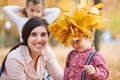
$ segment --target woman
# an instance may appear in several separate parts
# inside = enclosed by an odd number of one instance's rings
[[[44,19],[50,24],[56,20],[60,13],[60,12],[59,8],[45,8],[45,0],[26,0],[26,4],[25,8],[24,8],[17,6],[13,5],[15,6],[11,5],[13,6],[4,6],[3,9],[4,14],[14,23],[15,23],[18,29],[19,34],[20,38],[21,43],[23,41],[22,38],[21,34],[23,26],[30,18],[34,17],[34,16],[43,18]],[[52,52],[53,53],[51,49],[50,50],[49,46],[45,47],[47,48],[47,50]],[[24,16],[17,15],[19,14],[17,13],[22,13]]]
[[[47,69],[50,74],[53,78],[55,80],[63,80],[63,72],[59,65],[58,64],[54,55],[45,48],[47,44],[48,40],[48,37],[49,33],[47,29],[48,23],[43,19],[41,19],[37,17],[32,17],[24,26],[22,32],[22,36],[23,42],[22,42],[18,45],[11,49],[9,53],[4,61],[4,63],[2,65],[2,69],[1,80],[42,80],[44,75],[45,70]],[[11,66],[12,64],[12,67],[8,67]]]

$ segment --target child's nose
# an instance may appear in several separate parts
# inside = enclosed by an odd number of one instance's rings
[[[75,41],[76,43],[80,41],[78,40]]]
[[[79,39],[77,38],[72,39],[76,42],[79,42]]]
[[[33,16],[37,16],[37,14],[38,13],[34,12]]]

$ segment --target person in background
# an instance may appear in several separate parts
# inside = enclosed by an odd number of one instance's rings
[[[45,0],[26,0],[26,6],[25,8],[13,5],[5,6],[3,8],[3,12],[5,15],[6,16],[14,23],[15,23],[18,29],[20,37],[20,41],[22,41],[21,35],[21,31],[23,27],[24,24],[31,18],[35,16],[40,17],[44,19],[50,24],[54,22],[58,17],[60,14],[60,9],[58,8],[45,8]],[[17,15],[19,14],[17,13],[22,13],[24,16]]]
[[[34,17],[30,19],[29,19],[27,23],[24,26],[22,32],[22,36],[23,42],[22,42],[11,49],[8,54],[4,60],[3,64],[2,65],[2,73],[0,79],[1,80],[42,80],[44,76],[44,72],[47,70],[53,78],[55,80],[63,80],[63,72],[59,65],[58,64],[55,55],[50,52],[45,48],[48,42],[48,38],[49,34],[47,27],[48,25],[47,21],[38,17]],[[10,67],[11,66],[13,67]]]
[[[99,51],[96,51],[93,43],[95,30],[100,29],[102,26],[104,19],[102,16],[102,13],[98,10],[104,6],[102,5],[104,4],[100,3],[91,8],[90,7],[90,3],[85,0],[80,0],[80,4],[79,4],[76,6],[71,10],[62,14],[61,15],[57,22],[54,23],[48,27],[50,32],[51,32],[56,39],[66,46],[67,46],[71,45],[73,49],[69,52],[67,57],[66,59],[66,63],[64,71],[64,79],[62,80],[107,80],[108,76],[109,76],[109,72],[107,66],[107,64],[105,60]]]

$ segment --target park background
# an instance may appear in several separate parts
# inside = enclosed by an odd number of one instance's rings
[[[108,80],[120,80],[120,62],[119,64],[120,58],[120,0],[90,0],[92,1],[91,5],[93,5],[97,2],[101,2],[105,4],[104,8],[102,10],[104,14],[103,16],[106,18],[107,18],[107,20],[104,24],[105,27],[97,34],[97,39],[100,39],[96,42],[98,43],[97,45],[98,49],[102,54],[107,62],[110,73]],[[0,66],[4,58],[8,52],[15,44],[19,43],[19,36],[18,31],[16,25],[11,22],[2,12],[2,7],[6,5],[17,5],[25,7],[25,0],[0,0]],[[60,43],[56,41],[53,37],[50,37],[49,44],[55,53],[55,54],[60,65],[64,70],[64,66],[67,53],[73,48],[69,47],[65,47]],[[69,9],[73,7],[73,5],[79,2],[79,0],[46,0],[46,7],[59,7],[61,10],[61,12],[67,11]]]

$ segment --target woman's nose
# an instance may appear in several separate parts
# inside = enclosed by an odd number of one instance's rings
[[[43,38],[41,36],[37,36],[37,41],[43,41]]]

